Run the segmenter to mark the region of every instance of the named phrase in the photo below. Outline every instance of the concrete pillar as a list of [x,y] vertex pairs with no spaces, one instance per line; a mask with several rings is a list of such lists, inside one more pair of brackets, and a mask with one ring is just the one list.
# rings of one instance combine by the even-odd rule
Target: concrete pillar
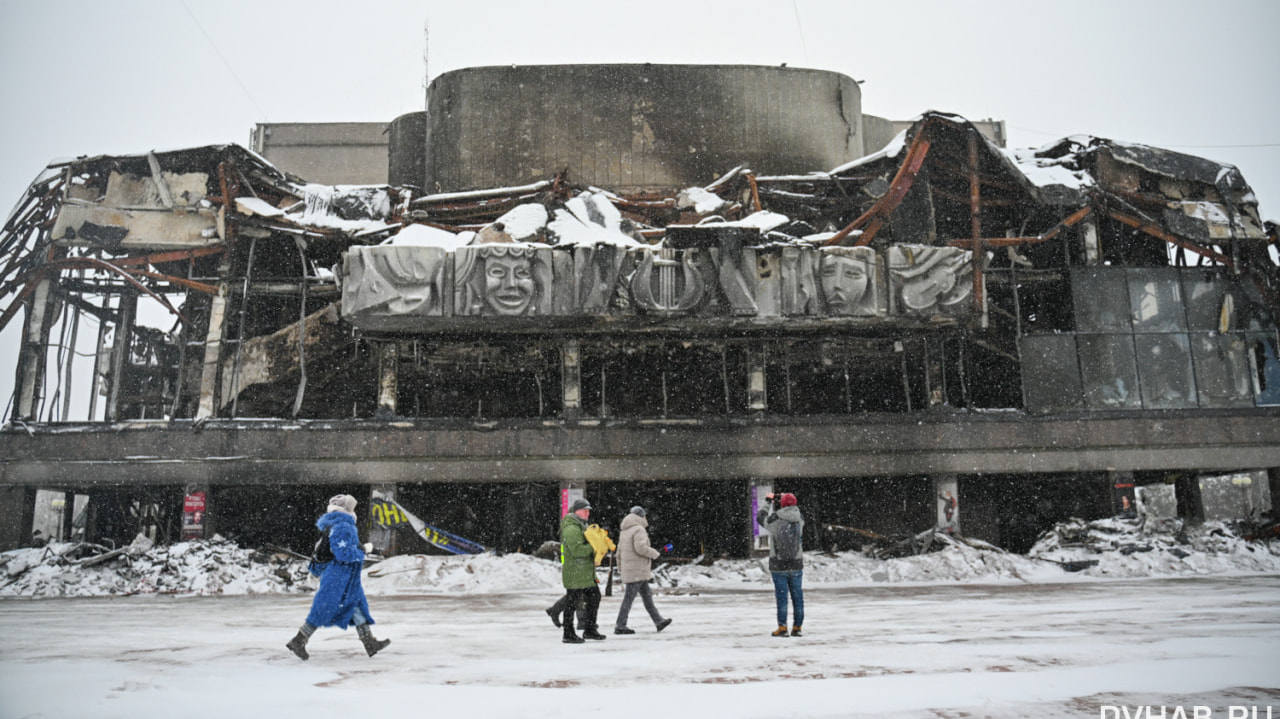
[[379,374],[379,390],[375,419],[388,420],[397,416],[398,371],[399,361],[399,343],[393,341],[381,344],[380,349]]
[[580,343],[576,340],[567,340],[561,348],[562,394],[563,416],[570,419],[581,417],[581,354]]
[[19,420],[36,420],[43,391],[46,362],[46,355],[53,312],[52,280],[44,279],[37,284],[29,305],[16,377],[17,400],[13,417]]
[[748,409],[753,412],[765,412],[768,408],[767,388],[766,379],[766,354],[763,348],[753,347],[746,350],[747,364],[747,379]]
[[196,418],[198,420],[208,419],[214,415],[218,407],[218,392],[222,345],[225,330],[226,310],[228,289],[225,282],[220,284],[218,294],[211,300],[209,319],[209,325],[207,329],[200,387],[199,403]]
[[936,513],[936,526],[939,530],[952,534],[960,534],[960,508],[958,482],[956,475],[945,474],[932,477],[933,493],[935,497]]
[[1112,516],[1131,517],[1136,516],[1136,507],[1135,484],[1133,473],[1129,471],[1108,471],[1107,475],[1110,486],[1110,505]]
[[0,552],[30,546],[32,529],[34,520],[36,496],[37,491],[35,487],[18,485],[14,486],[0,486]]
[[397,510],[393,512],[395,505],[391,504],[396,498],[396,484],[377,484],[371,486],[369,541],[377,551],[385,556],[393,556],[398,553],[398,545],[396,528],[401,522],[401,513]]
[[121,294],[116,323],[114,341],[111,357],[110,382],[105,411],[105,420],[110,423],[119,419],[119,404],[124,375],[129,365],[129,356],[131,351],[132,329],[134,325],[137,303],[137,295],[132,292],[125,292]]
[[1271,501],[1271,507],[1273,516],[1280,516],[1280,468],[1269,468],[1267,471]]
[[567,514],[571,505],[575,500],[586,496],[586,483],[579,481],[572,481],[562,480],[560,483],[560,508],[559,517],[562,518]]
[[760,509],[765,508],[766,504],[765,496],[773,492],[773,485],[771,480],[751,480],[748,484],[747,510],[749,514],[749,522],[750,530],[748,534],[749,548],[748,557],[762,557],[767,556],[770,548],[770,535],[756,522],[756,517]]
[[193,484],[186,486],[184,491],[183,512],[181,527],[181,540],[201,539],[207,536],[205,531],[209,518],[208,505],[209,489],[207,485]]
[[941,340],[931,340],[924,341],[925,376],[928,408],[934,408],[945,404],[945,393],[944,362],[945,354]]
[[1096,266],[1101,264],[1101,252],[1100,241],[1097,228],[1097,224],[1093,219],[1088,219],[1081,222],[1079,227],[1080,235],[1083,241],[1085,256],[1085,264],[1089,266]]

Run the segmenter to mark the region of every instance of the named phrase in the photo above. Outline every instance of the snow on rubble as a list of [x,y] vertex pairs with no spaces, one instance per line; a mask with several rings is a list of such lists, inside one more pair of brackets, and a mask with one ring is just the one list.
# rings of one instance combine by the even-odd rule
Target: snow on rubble
[[[1027,555],[1012,554],[980,541],[937,534],[936,552],[880,560],[863,552],[805,553],[805,584],[810,587],[841,587],[889,583],[967,583],[1088,581],[1112,578],[1165,577],[1280,572],[1280,545],[1273,525],[1268,537],[1253,536],[1242,523],[1214,521],[1192,526],[1176,519],[1074,519],[1046,531]],[[141,537],[128,547],[97,553],[82,543],[61,543],[0,553],[0,597],[85,597],[145,594],[198,595],[241,595],[307,593],[316,588],[302,557],[283,550],[242,548],[220,537],[158,546]],[[368,565],[363,582],[369,595],[472,595],[528,592],[555,593],[561,589],[558,563],[528,554],[400,555]],[[682,593],[722,590],[772,590],[766,559],[737,560],[700,558],[689,563],[659,560],[654,577],[659,592]],[[600,580],[605,581],[608,567],[600,567]]]

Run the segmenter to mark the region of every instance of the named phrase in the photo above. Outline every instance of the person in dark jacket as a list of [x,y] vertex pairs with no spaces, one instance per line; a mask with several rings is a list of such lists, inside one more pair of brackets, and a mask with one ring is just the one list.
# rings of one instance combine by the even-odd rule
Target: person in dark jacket
[[[767,506],[758,512],[756,520],[770,534],[770,548],[769,567],[774,584],[777,609],[778,628],[771,634],[776,637],[801,636],[804,613],[802,582],[803,569],[802,536],[804,523],[794,494],[784,493],[777,498],[777,507],[775,511],[775,494],[766,494]],[[788,595],[794,607],[794,621],[789,634],[787,629]]]
[[627,627],[628,616],[634,599],[639,595],[648,614],[659,633],[673,621],[660,615],[653,601],[649,583],[652,578],[652,560],[659,557],[660,553],[651,546],[647,530],[647,511],[641,506],[634,506],[621,522],[619,540],[617,544],[617,554],[621,577],[625,590],[615,625],[614,634],[619,635],[635,634],[634,630]]
[[321,626],[335,626],[344,630],[354,624],[361,642],[370,658],[390,644],[390,640],[376,640],[369,627],[375,623],[360,581],[366,553],[360,548],[356,524],[355,509],[357,502],[353,496],[343,494],[331,497],[326,513],[317,520],[316,526],[327,535],[334,560],[313,565],[312,571],[319,576],[320,580],[309,614],[296,636],[285,646],[302,660],[310,658],[305,646],[311,635]]
[[[602,640],[607,638],[598,631],[597,616],[601,595],[595,574],[595,550],[585,536],[585,532],[591,509],[589,501],[577,498],[561,521],[561,542],[562,582],[571,599],[565,606],[562,621],[563,643],[583,643],[585,639]],[[574,630],[574,611],[579,612],[583,619],[583,632],[580,638]]]

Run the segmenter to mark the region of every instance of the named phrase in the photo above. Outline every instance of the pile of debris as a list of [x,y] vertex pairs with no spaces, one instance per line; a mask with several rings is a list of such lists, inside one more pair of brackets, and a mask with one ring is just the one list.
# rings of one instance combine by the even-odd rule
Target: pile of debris
[[1225,571],[1275,571],[1280,553],[1280,544],[1274,541],[1274,522],[1270,523],[1272,530],[1260,532],[1257,523],[1238,521],[1210,521],[1199,524],[1188,524],[1178,518],[1159,518],[1142,515],[1131,519],[1111,518],[1089,521],[1074,519],[1059,524],[1043,534],[1029,552],[1028,557],[1058,564],[1068,571],[1083,571],[1089,575],[1126,577],[1149,576],[1156,574],[1207,574]]
[[[1090,521],[1071,519],[1044,533],[1028,555],[1010,553],[983,541],[934,530],[895,540],[868,543],[861,551],[806,552],[805,584],[832,587],[888,583],[1061,582],[1065,571],[1080,579],[1199,576],[1234,573],[1280,573],[1280,547],[1274,522],[1263,524],[1213,521],[1191,526],[1178,519],[1114,518]],[[83,543],[52,543],[46,547],[0,552],[0,597],[89,597],[146,594],[227,595],[308,593],[317,586],[306,570],[306,558],[286,550],[242,548],[220,537],[157,547],[141,536],[130,545],[115,549]],[[537,554],[403,555],[377,560],[365,569],[365,590],[371,595],[469,595],[516,592],[560,593],[560,568],[546,544]],[[668,593],[695,593],[708,590],[738,591],[771,587],[767,559],[730,559],[702,556],[687,562],[664,560],[654,568],[656,590]],[[609,578],[608,563],[597,570],[603,587]]]
[[53,597],[72,597],[153,594],[213,595],[220,594],[273,594],[310,591],[305,560],[289,553],[245,549],[219,536],[209,540],[194,540],[159,547],[143,535],[139,535],[130,545],[116,548],[82,542],[55,542],[46,546],[0,553],[0,596]]
[[856,549],[872,559],[883,560],[915,556],[939,551],[959,545],[966,545],[978,550],[999,552],[1004,551],[985,541],[968,537],[937,527],[914,534],[895,534],[890,536],[863,529],[825,523],[822,528],[831,536],[836,538],[835,547]]

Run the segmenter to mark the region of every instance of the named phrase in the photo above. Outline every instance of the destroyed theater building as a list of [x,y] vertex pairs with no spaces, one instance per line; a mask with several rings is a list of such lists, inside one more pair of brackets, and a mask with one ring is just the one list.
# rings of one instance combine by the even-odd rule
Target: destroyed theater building
[[[125,544],[141,530],[162,541],[218,533],[248,544],[308,549],[325,498],[342,490],[360,498],[362,521],[385,552],[419,552],[465,538],[469,547],[528,552],[556,536],[559,506],[585,491],[606,528],[637,503],[651,510],[656,544],[672,543],[674,557],[745,556],[764,547],[751,517],[765,491],[795,491],[810,523],[812,548],[847,549],[872,536],[908,536],[936,526],[1021,552],[1056,521],[1112,516],[1158,486],[1171,511],[1194,520],[1234,501],[1238,517],[1271,510],[1280,488],[1277,232],[1236,167],[1167,150],[1080,134],[1031,150],[1006,150],[1002,124],[931,111],[906,124],[862,114],[859,84],[838,73],[781,67],[616,65],[472,68],[434,79],[423,110],[370,129],[302,125],[257,127],[252,150],[232,144],[54,162],[33,182],[0,233],[0,323],[22,325],[14,392],[0,439],[0,539],[6,549],[30,541],[38,497],[58,492],[61,535]],[[343,180],[356,148],[385,164],[385,182]],[[417,535],[389,531],[408,512]]]

